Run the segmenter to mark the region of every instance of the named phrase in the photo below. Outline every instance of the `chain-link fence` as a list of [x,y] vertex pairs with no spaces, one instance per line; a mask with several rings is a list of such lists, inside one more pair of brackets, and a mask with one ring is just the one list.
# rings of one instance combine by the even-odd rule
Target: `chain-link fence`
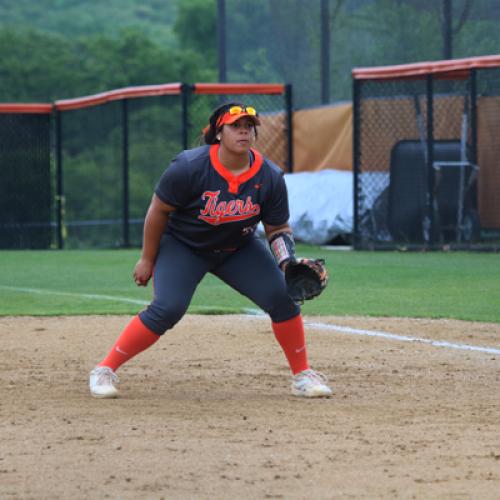
[[181,118],[181,105],[179,95],[164,95],[115,100],[94,106],[59,111],[60,128],[59,143],[61,185],[59,194],[63,202],[62,209],[60,246],[71,248],[80,247],[112,247],[141,245],[142,237],[142,220],[153,192],[155,183],[174,154],[182,149]]
[[[45,105],[45,114],[0,114],[0,159],[2,168],[1,185],[0,248],[103,248],[140,246],[142,242],[143,220],[157,182],[165,168],[180,151],[200,144],[201,132],[212,110],[224,101],[235,100],[255,107],[261,118],[257,148],[286,171],[292,170],[291,141],[291,88],[284,85],[269,85],[168,84],[161,86],[134,87],[83,98],[57,101],[54,106],[55,119],[51,122],[52,105]],[[51,125],[53,121],[54,127],[54,169],[51,169]]]
[[[500,65],[500,58],[477,58],[469,60],[402,66],[390,68],[366,68],[354,72],[354,179],[355,187],[354,240],[356,248],[493,248],[500,247],[500,205],[497,194],[500,187],[500,171],[497,160],[500,147],[494,133],[500,125],[500,73],[498,69],[480,69],[482,65]],[[479,69],[469,70],[470,65]]]
[[128,195],[123,198],[124,209],[121,244],[136,246],[141,246],[142,240],[143,220],[155,186],[161,174],[171,161],[183,148],[182,120],[182,105],[178,96],[160,96],[128,100],[122,102],[122,106],[128,105]]
[[50,154],[50,120],[51,106],[41,105],[24,106],[20,105],[1,105],[0,110],[0,249],[20,249],[25,248],[36,249],[49,247],[53,237],[52,212],[52,192]]

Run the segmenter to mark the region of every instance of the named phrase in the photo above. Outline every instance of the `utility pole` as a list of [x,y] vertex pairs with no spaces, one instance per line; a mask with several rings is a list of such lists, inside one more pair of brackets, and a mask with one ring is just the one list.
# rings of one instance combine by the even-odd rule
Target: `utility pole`
[[442,17],[441,15],[442,23],[443,49],[443,59],[452,59],[453,55],[453,39],[452,16],[452,0],[442,0]]
[[217,32],[218,54],[218,66],[219,82],[227,82],[226,56],[226,17],[225,0],[217,0]]
[[329,0],[321,0],[320,14],[321,22],[321,44],[320,70],[321,80],[321,104],[328,104],[330,100],[330,23]]

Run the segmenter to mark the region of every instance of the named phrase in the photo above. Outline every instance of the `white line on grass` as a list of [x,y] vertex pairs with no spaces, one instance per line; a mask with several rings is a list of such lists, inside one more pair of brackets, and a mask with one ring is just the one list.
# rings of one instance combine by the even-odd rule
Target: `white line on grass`
[[62,296],[83,298],[95,300],[106,300],[123,302],[135,304],[140,305],[146,305],[150,302],[147,301],[116,296],[102,295],[95,294],[75,293],[58,291],[42,289],[26,288],[17,287],[0,285],[0,289],[4,289],[19,292],[47,295],[53,295]]
[[[18,287],[4,285],[0,285],[0,289],[10,290],[17,292],[39,294],[53,296],[63,296],[81,298],[101,301],[105,300],[129,303],[143,306],[148,305],[150,301],[129,298],[125,297],[96,294],[77,293],[57,291],[55,290],[41,289]],[[195,309],[210,311],[217,310],[224,311],[224,308],[220,308],[209,306],[197,305]],[[253,315],[260,314],[259,310],[248,308],[244,308],[243,310],[246,314]],[[234,311],[228,308],[226,312],[230,313]]]
[[[315,329],[330,330],[347,334],[364,336],[377,337],[405,342],[409,342],[420,343],[440,347],[463,350],[482,352],[490,354],[500,354],[500,349],[480,346],[428,339],[411,336],[406,336],[373,330],[360,329],[325,323],[304,321],[304,325]],[[25,288],[2,285],[0,285],[0,289],[10,290],[19,292],[76,297],[97,300],[109,300],[129,303],[141,305],[148,305],[149,301],[140,300],[117,296],[65,292],[43,289]],[[246,317],[250,315],[257,318],[268,318],[260,311],[255,309],[245,308]],[[197,306],[198,308],[210,310],[216,308],[208,306]]]

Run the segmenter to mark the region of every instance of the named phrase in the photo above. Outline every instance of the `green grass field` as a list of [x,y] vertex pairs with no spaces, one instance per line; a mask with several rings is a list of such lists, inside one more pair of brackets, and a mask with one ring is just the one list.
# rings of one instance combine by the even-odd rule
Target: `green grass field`
[[[321,297],[304,305],[303,312],[307,315],[354,315],[447,318],[493,322],[500,322],[500,254],[455,252],[363,252],[328,250],[299,244],[297,252],[300,256],[325,257],[331,278],[330,285]],[[150,300],[151,285],[147,289],[135,287],[131,275],[140,250],[48,251],[0,251],[0,315],[134,314]],[[197,290],[189,311],[193,313],[236,313],[255,308],[254,304],[209,274]]]

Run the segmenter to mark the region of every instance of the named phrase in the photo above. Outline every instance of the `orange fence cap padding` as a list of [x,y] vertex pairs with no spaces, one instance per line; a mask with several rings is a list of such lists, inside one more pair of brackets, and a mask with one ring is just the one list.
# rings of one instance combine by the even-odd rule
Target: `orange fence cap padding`
[[17,104],[9,103],[0,103],[0,113],[8,114],[12,114],[16,113],[21,114],[50,114],[53,108],[52,104],[38,103],[15,103]]
[[448,78],[452,74],[456,77],[467,78],[470,70],[473,69],[500,67],[500,55],[485,56],[440,61],[433,61],[409,64],[390,66],[355,68],[352,71],[352,78],[359,80],[390,79],[420,77],[430,74],[441,75]]
[[[98,105],[117,100],[124,99],[168,95],[180,95],[182,91],[182,83],[169,83],[165,84],[127,87],[76,98],[56,100],[54,104],[20,104],[0,103],[0,113],[51,113],[53,108],[59,111],[69,111]],[[193,92],[197,94],[253,94],[282,95],[286,89],[284,84],[247,84],[225,83],[199,83],[192,86]]]
[[284,93],[285,85],[281,84],[249,84],[227,83],[198,83],[193,85],[195,94],[261,94],[280,95]]
[[72,99],[59,100],[55,101],[55,105],[56,109],[61,111],[78,109],[93,106],[120,99],[146,97],[150,96],[171,95],[179,95],[181,91],[181,83],[169,83],[171,84],[149,85],[145,86],[129,87],[123,88],[88,96]]

